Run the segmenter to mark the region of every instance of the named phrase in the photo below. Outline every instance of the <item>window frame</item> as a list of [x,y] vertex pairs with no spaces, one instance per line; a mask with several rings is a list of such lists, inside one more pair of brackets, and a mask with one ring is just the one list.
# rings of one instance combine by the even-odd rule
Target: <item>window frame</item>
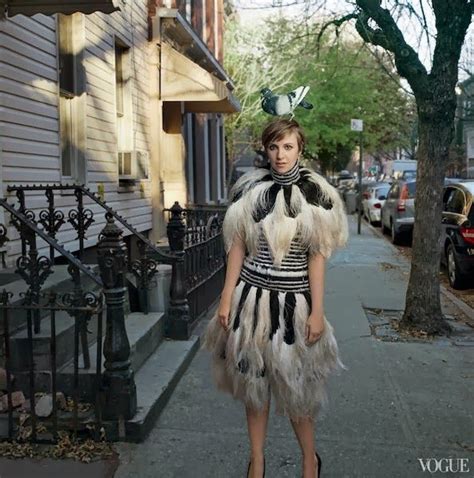
[[[120,36],[114,34],[114,85],[115,93],[114,98],[115,102],[114,106],[115,110],[117,143],[116,141],[117,151],[116,160],[117,188],[118,192],[128,192],[136,190],[139,179],[132,182],[121,180],[119,172],[119,152],[126,152],[134,150],[134,139],[133,96],[133,63],[132,46]],[[117,65],[121,70],[120,75],[117,75]],[[122,96],[119,101],[119,88]]]
[[[444,212],[447,212],[452,214],[463,215],[467,205],[466,196],[463,190],[455,186],[451,186],[450,188],[453,192],[449,195],[444,208]],[[462,195],[462,206],[460,210],[461,211],[451,210],[448,209],[450,201],[456,195]]]
[[[71,15],[58,14],[56,22],[57,71],[58,75],[57,91],[58,101],[59,141],[60,154],[59,165],[61,183],[87,184],[86,135],[86,114],[87,102],[86,79],[83,61],[85,46],[85,22],[84,15],[76,13]],[[65,88],[64,73],[61,69],[67,67],[71,75],[68,79],[68,84]],[[62,62],[62,55],[72,56],[66,63]],[[66,40],[63,35],[67,35]]]

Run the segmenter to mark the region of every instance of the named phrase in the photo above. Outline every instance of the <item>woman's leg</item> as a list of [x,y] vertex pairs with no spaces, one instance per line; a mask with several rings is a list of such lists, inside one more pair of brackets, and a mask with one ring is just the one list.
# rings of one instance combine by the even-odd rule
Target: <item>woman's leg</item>
[[247,421],[251,452],[251,464],[249,476],[251,478],[260,478],[263,476],[264,468],[264,449],[270,406],[270,401],[269,399],[266,405],[262,410],[255,410],[246,406]]
[[290,420],[302,452],[303,458],[303,478],[317,478],[317,460],[315,455],[314,436],[314,420],[311,418],[305,418],[297,421],[293,420]]

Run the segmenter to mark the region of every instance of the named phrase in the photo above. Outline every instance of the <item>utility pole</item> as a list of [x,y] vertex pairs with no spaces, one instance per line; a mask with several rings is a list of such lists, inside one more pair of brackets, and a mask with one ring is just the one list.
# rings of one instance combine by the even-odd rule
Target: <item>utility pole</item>
[[359,132],[359,153],[358,183],[359,187],[358,196],[358,234],[361,235],[361,229],[362,207],[362,180],[363,166],[362,162],[363,154],[363,120],[359,119],[351,119],[351,130]]

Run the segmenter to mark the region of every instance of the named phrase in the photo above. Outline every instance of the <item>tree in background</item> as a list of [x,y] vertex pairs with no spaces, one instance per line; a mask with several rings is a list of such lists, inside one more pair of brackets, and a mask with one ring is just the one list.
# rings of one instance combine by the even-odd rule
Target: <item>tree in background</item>
[[[441,312],[439,275],[440,259],[440,243],[443,181],[453,137],[456,100],[455,88],[458,81],[458,72],[462,46],[472,17],[474,2],[467,0],[435,0],[418,2],[419,10],[415,10],[412,3],[396,0],[384,2],[388,8],[383,8],[380,0],[355,0],[357,10],[351,15],[356,21],[356,29],[363,40],[390,53],[399,74],[407,80],[415,96],[417,109],[419,141],[417,153],[418,167],[412,262],[406,300],[406,306],[401,326],[406,329],[422,330],[428,333],[440,333],[450,329]],[[431,70],[427,71],[414,48],[408,44],[398,23],[403,11],[415,16],[421,23],[429,42],[434,42]],[[435,33],[429,28],[430,16],[434,18]]]
[[227,141],[229,156],[233,158],[246,147],[255,147],[258,143],[261,130],[270,119],[260,108],[260,88],[271,87],[275,92],[284,93],[300,85],[310,85],[308,99],[316,107],[310,112],[300,110],[295,116],[305,129],[308,139],[305,155],[308,161],[318,160],[323,172],[343,169],[348,163],[357,140],[349,128],[351,118],[363,115],[365,122],[365,150],[371,153],[390,154],[394,149],[408,144],[412,128],[413,109],[411,99],[400,86],[399,78],[388,61],[384,69],[362,42],[355,42],[349,38],[334,42],[329,32],[321,41],[319,51],[314,50],[314,37],[318,35],[322,26],[314,21],[309,24],[276,15],[257,31],[254,27],[244,27],[235,21],[227,27],[226,40],[226,67],[237,86],[236,93],[242,104],[242,111],[226,122]]

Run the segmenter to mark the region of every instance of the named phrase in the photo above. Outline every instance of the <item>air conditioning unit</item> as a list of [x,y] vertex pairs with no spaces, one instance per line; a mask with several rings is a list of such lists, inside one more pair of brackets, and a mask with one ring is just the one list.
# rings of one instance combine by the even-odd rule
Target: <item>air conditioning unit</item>
[[122,151],[118,153],[118,164],[119,180],[128,181],[134,181],[149,178],[149,154],[147,151],[139,150],[134,150],[132,151]]

